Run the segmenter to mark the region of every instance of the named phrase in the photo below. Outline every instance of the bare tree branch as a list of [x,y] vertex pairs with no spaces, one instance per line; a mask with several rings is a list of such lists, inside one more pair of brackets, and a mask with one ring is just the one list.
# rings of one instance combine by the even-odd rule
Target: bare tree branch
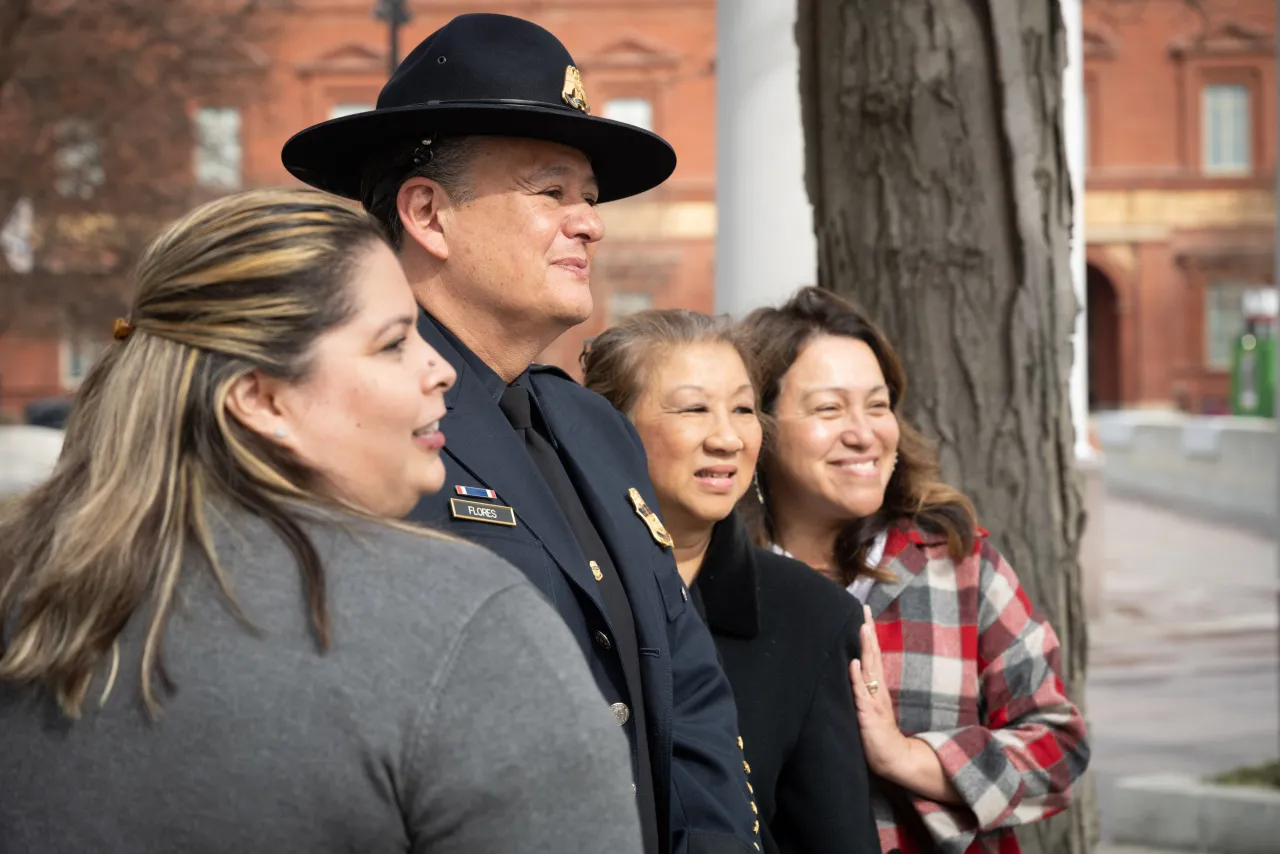
[[76,307],[123,299],[127,275],[138,253],[159,223],[189,206],[196,198],[192,172],[194,135],[193,112],[198,105],[237,106],[265,71],[255,46],[269,39],[264,6],[281,7],[273,0],[0,0],[0,226],[5,222],[18,199],[29,199],[35,211],[36,270],[26,274],[14,272],[0,254],[0,333],[16,321],[29,324],[44,311],[70,318]]
[[6,83],[13,71],[15,65],[13,45],[31,15],[33,8],[33,0],[7,0],[0,8],[0,92],[2,92]]

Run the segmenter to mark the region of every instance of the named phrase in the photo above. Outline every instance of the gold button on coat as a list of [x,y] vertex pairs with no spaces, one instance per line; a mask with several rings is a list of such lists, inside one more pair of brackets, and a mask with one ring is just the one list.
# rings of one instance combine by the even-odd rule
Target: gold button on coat
[[627,705],[619,702],[611,705],[611,710],[618,724],[623,725],[627,723],[630,717],[630,711]]

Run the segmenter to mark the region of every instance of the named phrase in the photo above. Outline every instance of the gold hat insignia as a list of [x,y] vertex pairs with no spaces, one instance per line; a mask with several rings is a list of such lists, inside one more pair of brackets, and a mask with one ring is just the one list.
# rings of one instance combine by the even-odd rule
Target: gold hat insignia
[[562,98],[566,104],[586,114],[590,114],[590,108],[579,70],[571,65],[566,67],[562,92]]

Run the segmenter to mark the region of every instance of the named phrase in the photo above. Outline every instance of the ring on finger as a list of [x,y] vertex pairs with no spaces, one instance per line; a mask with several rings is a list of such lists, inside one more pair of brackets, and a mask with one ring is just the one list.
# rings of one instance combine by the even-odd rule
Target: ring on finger
[[865,686],[870,694],[875,695],[879,688],[879,681],[874,679],[869,681],[865,682]]

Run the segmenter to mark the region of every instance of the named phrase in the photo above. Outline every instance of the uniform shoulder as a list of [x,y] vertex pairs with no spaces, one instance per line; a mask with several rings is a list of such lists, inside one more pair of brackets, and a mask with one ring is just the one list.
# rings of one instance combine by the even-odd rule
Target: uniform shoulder
[[553,388],[558,395],[563,395],[576,404],[613,415],[620,419],[626,420],[604,397],[582,385],[563,370],[553,365],[535,364],[530,367],[530,373],[536,377],[539,386]]
[[552,397],[541,396],[540,401],[544,403],[551,402],[562,409],[570,409],[585,422],[591,425],[594,435],[612,442],[615,448],[627,448],[639,462],[644,456],[643,446],[630,420],[601,395],[583,386],[560,369],[552,366],[537,365],[530,369],[535,376],[535,387],[542,392],[550,392]]
[[551,364],[537,363],[532,363],[529,368],[529,373],[542,377],[544,380],[553,378],[566,381],[574,385],[581,386],[567,372],[557,366]]

